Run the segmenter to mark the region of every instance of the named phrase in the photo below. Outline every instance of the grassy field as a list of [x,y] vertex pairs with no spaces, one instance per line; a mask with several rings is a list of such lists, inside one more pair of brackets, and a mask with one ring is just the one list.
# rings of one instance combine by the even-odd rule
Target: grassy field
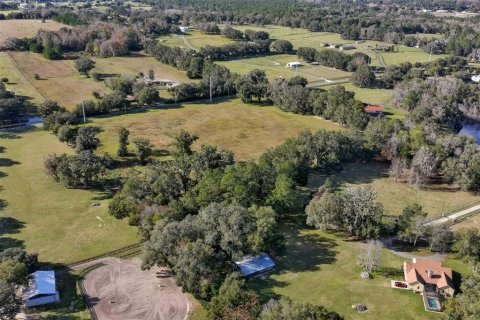
[[[7,54],[16,68],[31,85],[40,93],[43,98],[56,100],[62,106],[68,109],[72,109],[77,104],[84,100],[92,99],[92,92],[97,91],[101,93],[109,90],[102,84],[94,81],[90,78],[86,78],[78,73],[71,65],[62,60],[57,61],[44,59],[40,54],[25,52],[10,52],[5,54]],[[35,73],[40,76],[40,81],[34,78]],[[12,74],[15,74],[14,69]]]
[[142,136],[150,139],[157,149],[166,149],[172,141],[172,138],[181,128],[199,136],[199,138],[194,147],[198,147],[202,144],[211,144],[232,150],[237,160],[244,160],[255,159],[268,148],[281,144],[288,138],[296,136],[299,131],[306,129],[317,130],[321,129],[334,130],[340,130],[340,127],[330,122],[312,117],[286,113],[274,107],[262,107],[251,105],[246,105],[237,100],[232,100],[213,104],[197,103],[187,103],[178,108],[151,110],[141,113],[118,116],[113,118],[101,118],[93,119],[92,123],[103,128],[104,132],[99,135],[103,145],[99,151],[115,154],[117,147],[116,129],[122,125],[130,130],[132,136]]
[[13,62],[10,58],[6,52],[0,52],[0,77],[6,77],[10,80],[7,84],[7,89],[11,90],[15,92],[19,95],[30,97],[34,103],[41,103],[44,99],[40,93],[34,88],[30,82],[16,67]]
[[[55,136],[45,131],[32,131],[19,134],[0,134],[0,144],[4,149],[0,156],[0,183],[2,187],[0,197],[4,206],[0,212],[0,218],[8,218],[9,223],[0,228],[0,243],[24,246],[28,252],[37,252],[41,261],[60,263],[67,263],[87,258],[138,242],[136,228],[128,226],[127,222],[114,219],[108,213],[108,195],[103,192],[91,190],[68,189],[43,175],[43,161],[49,153],[73,153],[72,149],[59,142]],[[92,206],[92,202],[98,202],[100,206]]]
[[278,77],[290,78],[297,75],[305,77],[313,85],[320,85],[340,81],[348,81],[351,73],[335,69],[322,66],[314,66],[305,64],[297,69],[289,68],[285,65],[289,62],[298,61],[298,57],[295,55],[273,55],[269,56],[234,60],[230,61],[216,62],[227,67],[233,71],[241,74],[245,74],[254,69],[263,69],[271,80]]
[[[123,57],[99,58],[93,58],[95,65],[94,72],[109,74],[127,74],[136,76],[140,71],[147,75],[150,68],[154,71],[156,79],[157,78],[167,79],[179,82],[185,82],[192,81],[187,77],[185,72],[164,64],[152,57],[141,53]],[[73,61],[71,62],[73,66]]]
[[192,30],[189,33],[181,35],[163,36],[158,38],[159,41],[166,45],[178,47],[184,47],[184,48],[197,50],[207,45],[214,46],[221,46],[226,44],[233,43],[233,40],[226,38],[221,35],[216,35],[204,34],[199,31]]
[[18,38],[31,37],[35,36],[37,32],[41,29],[48,30],[58,30],[63,27],[66,27],[66,25],[50,20],[48,20],[44,23],[38,20],[17,20],[12,19],[8,20],[0,20],[0,44],[4,42],[7,38]]
[[[393,95],[393,90],[383,89],[378,89],[360,88],[356,86],[351,83],[343,83],[342,86],[344,86],[347,91],[351,91],[355,93],[355,98],[365,103],[372,104],[378,104],[382,105],[389,106]],[[334,87],[336,85],[331,85],[327,86],[322,86],[322,88],[327,89]]]
[[[361,269],[356,264],[356,258],[363,244],[343,237],[314,230],[292,228],[285,231],[286,241],[286,254],[276,259],[277,271],[264,280],[258,279],[251,282],[251,286],[259,292],[262,296],[283,295],[299,302],[323,305],[342,314],[348,320],[367,319],[440,319],[439,315],[426,312],[423,306],[422,297],[410,291],[390,288],[390,279],[403,279],[403,274],[400,268],[404,260],[384,249],[382,256],[381,268],[390,268],[395,270],[399,273],[392,277],[385,277],[380,274],[374,274],[373,279],[361,279],[360,275]],[[365,313],[360,314],[352,310],[351,306],[358,303],[365,304],[369,310]]]
[[[340,172],[333,177],[334,181],[340,184],[349,185],[359,185],[368,184],[372,186],[377,193],[379,202],[383,204],[385,211],[387,215],[399,215],[404,207],[408,204],[415,203],[422,205],[424,210],[429,214],[430,218],[479,200],[477,196],[471,193],[459,191],[447,185],[437,185],[424,189],[417,189],[409,187],[405,181],[395,182],[388,177],[388,165],[377,162],[372,163],[355,163],[348,165]],[[316,188],[324,182],[326,176],[313,175],[309,183],[310,188]]]

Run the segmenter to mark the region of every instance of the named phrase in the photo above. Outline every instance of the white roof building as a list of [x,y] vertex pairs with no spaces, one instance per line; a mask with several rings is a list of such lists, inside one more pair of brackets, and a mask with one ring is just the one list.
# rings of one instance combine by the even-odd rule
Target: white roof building
[[30,279],[29,284],[27,289],[23,294],[26,307],[29,308],[46,304],[60,302],[59,295],[56,286],[55,274],[54,271],[38,271],[30,275]]
[[286,64],[286,67],[297,67],[301,66],[301,63],[299,62],[290,62]]
[[473,82],[480,83],[480,75],[474,75],[476,76],[472,76],[471,79]]

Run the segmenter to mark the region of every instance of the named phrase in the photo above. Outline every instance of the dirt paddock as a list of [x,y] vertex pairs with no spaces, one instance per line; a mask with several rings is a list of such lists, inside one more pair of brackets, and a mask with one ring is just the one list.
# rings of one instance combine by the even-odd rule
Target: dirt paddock
[[139,320],[183,320],[187,318],[189,311],[189,300],[175,284],[173,278],[165,275],[160,268],[153,268],[147,271],[142,271],[140,267],[140,259],[122,260],[111,258],[102,262],[102,266],[88,273],[85,278],[84,283],[85,289],[88,296],[88,302],[93,308],[99,320],[116,320],[120,319]]

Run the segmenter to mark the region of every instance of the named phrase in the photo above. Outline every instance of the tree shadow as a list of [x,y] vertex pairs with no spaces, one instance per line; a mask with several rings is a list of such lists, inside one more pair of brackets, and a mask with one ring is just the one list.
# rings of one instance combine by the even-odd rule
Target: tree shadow
[[6,149],[6,147],[2,146],[0,146],[0,153],[4,153]]
[[461,288],[462,278],[462,274],[453,270],[452,273],[452,278],[453,284],[457,294],[462,293]]
[[0,158],[0,167],[10,167],[14,165],[20,164],[20,162],[15,161],[8,158]]
[[0,217],[0,236],[8,234],[15,234],[19,233],[21,229],[25,228],[25,223],[11,217]]
[[0,237],[0,251],[2,251],[9,248],[24,248],[24,241],[8,237]]
[[8,132],[0,132],[0,139],[18,139],[23,138],[19,135],[14,133]]
[[281,272],[293,272],[316,271],[321,269],[321,265],[328,264],[332,264],[336,261],[336,257],[337,252],[333,250],[337,245],[335,241],[324,237],[316,233],[301,234],[299,230],[291,229],[287,231],[284,234],[286,241],[286,252],[284,255],[277,257],[278,266],[277,270]]

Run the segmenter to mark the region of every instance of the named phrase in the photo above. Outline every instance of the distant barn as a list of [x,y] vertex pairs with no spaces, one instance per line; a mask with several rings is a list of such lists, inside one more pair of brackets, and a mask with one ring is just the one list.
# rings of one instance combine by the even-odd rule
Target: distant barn
[[235,262],[235,263],[239,270],[242,275],[246,278],[250,278],[258,275],[263,274],[274,269],[275,268],[275,264],[268,254],[264,253],[256,256],[250,256],[246,257],[240,261]]
[[286,64],[286,67],[297,68],[295,67],[300,67],[301,65],[301,63],[299,62],[290,62]]

